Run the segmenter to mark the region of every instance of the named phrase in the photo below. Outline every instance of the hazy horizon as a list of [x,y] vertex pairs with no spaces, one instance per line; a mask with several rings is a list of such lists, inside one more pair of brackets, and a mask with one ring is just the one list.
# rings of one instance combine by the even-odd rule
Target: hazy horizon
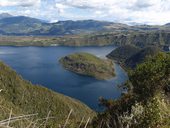
[[35,18],[45,20],[43,21],[53,22],[69,20],[90,20],[88,19],[103,21],[107,21],[119,23],[132,24],[139,24],[158,25],[162,25],[170,22],[170,0],[118,0],[120,1],[114,0],[35,0],[29,0],[25,1],[19,0],[0,0],[0,13],[8,13],[15,16],[27,16]]

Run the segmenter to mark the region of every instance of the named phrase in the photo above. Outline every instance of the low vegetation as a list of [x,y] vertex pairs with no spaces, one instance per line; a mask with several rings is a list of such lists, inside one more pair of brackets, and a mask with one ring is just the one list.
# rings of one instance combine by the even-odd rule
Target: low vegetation
[[89,76],[94,77],[101,80],[109,79],[115,76],[114,67],[114,66],[111,60],[107,60],[101,59],[91,54],[87,53],[76,53],[64,57],[60,59],[60,61],[64,68],[68,70],[72,71],[76,73]]
[[161,53],[156,56],[147,60],[147,61],[142,64],[138,65],[137,68],[129,73],[129,81],[121,87],[127,90],[123,93],[121,98],[117,100],[106,100],[101,97],[100,102],[105,108],[104,112],[100,112],[94,120],[93,123],[93,127],[97,128],[99,127],[108,128],[106,127],[117,128],[170,128],[170,101],[169,97],[170,91],[170,54]]

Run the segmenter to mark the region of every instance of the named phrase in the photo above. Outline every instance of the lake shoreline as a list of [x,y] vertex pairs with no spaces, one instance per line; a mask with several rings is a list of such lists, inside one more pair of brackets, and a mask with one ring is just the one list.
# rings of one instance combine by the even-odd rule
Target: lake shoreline
[[32,46],[28,47],[8,47],[0,46],[0,51],[4,54],[0,54],[0,59],[11,67],[19,74],[25,79],[29,81],[34,84],[42,85],[52,90],[82,101],[84,103],[94,110],[98,111],[100,108],[98,105],[98,98],[102,96],[107,99],[115,99],[119,98],[121,94],[121,90],[116,86],[124,83],[128,79],[127,75],[123,69],[118,65],[114,64],[116,75],[113,79],[111,79],[104,81],[97,80],[93,78],[76,74],[66,70],[59,64],[58,60],[62,57],[69,54],[77,52],[87,52],[95,55],[101,58],[105,58],[105,56],[115,48],[114,46],[94,47],[88,47],[90,46],[82,47],[68,47],[64,46],[50,47],[36,47]]
[[25,46],[39,46],[43,47],[50,46],[74,46],[78,47],[85,46],[103,46],[116,45],[112,42],[107,42],[97,41],[97,44],[96,41],[87,41],[84,39],[86,38],[79,35],[65,36],[4,36],[0,35],[0,46],[16,46],[20,47]]

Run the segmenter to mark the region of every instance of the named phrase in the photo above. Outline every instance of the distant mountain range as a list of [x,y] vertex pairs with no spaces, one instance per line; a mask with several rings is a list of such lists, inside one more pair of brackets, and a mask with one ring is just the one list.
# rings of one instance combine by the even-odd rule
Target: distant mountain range
[[113,24],[112,22],[104,22],[91,20],[79,21],[70,21],[72,20],[65,21],[61,21],[54,23],[50,23],[43,21],[39,19],[32,18],[24,16],[13,16],[9,14],[5,13],[1,14],[0,15],[0,34],[3,35],[68,35],[72,34],[89,33],[101,30],[103,30],[105,26],[109,26]]
[[140,25],[130,26],[125,24],[109,22],[105,21],[88,20],[70,21],[72,20],[63,21],[59,21],[55,23],[49,23],[42,20],[24,16],[13,16],[7,13],[3,13],[1,14],[0,15],[0,35],[22,35],[20,36],[27,35],[41,35],[54,36],[82,34],[86,34],[93,33],[98,32],[96,33],[105,32],[113,32],[140,31],[145,31],[164,30],[170,30],[170,23],[167,24],[162,26],[158,26]]
[[168,24],[165,24],[165,26],[170,26],[170,23],[166,23]]
[[13,16],[7,13],[1,13],[0,15],[0,19],[6,18],[13,17]]

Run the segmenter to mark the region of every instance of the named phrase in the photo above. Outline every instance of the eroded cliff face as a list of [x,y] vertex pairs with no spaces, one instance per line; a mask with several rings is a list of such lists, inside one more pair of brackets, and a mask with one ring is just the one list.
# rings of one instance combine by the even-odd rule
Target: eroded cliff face
[[157,32],[138,32],[116,33],[109,33],[94,35],[90,36],[85,39],[88,45],[89,44],[93,42],[95,43],[93,44],[98,44],[102,45],[107,44],[112,44],[121,46],[122,45],[132,44],[137,46],[142,47],[149,45],[159,45],[157,46],[166,45],[170,45],[170,32],[159,31]]

